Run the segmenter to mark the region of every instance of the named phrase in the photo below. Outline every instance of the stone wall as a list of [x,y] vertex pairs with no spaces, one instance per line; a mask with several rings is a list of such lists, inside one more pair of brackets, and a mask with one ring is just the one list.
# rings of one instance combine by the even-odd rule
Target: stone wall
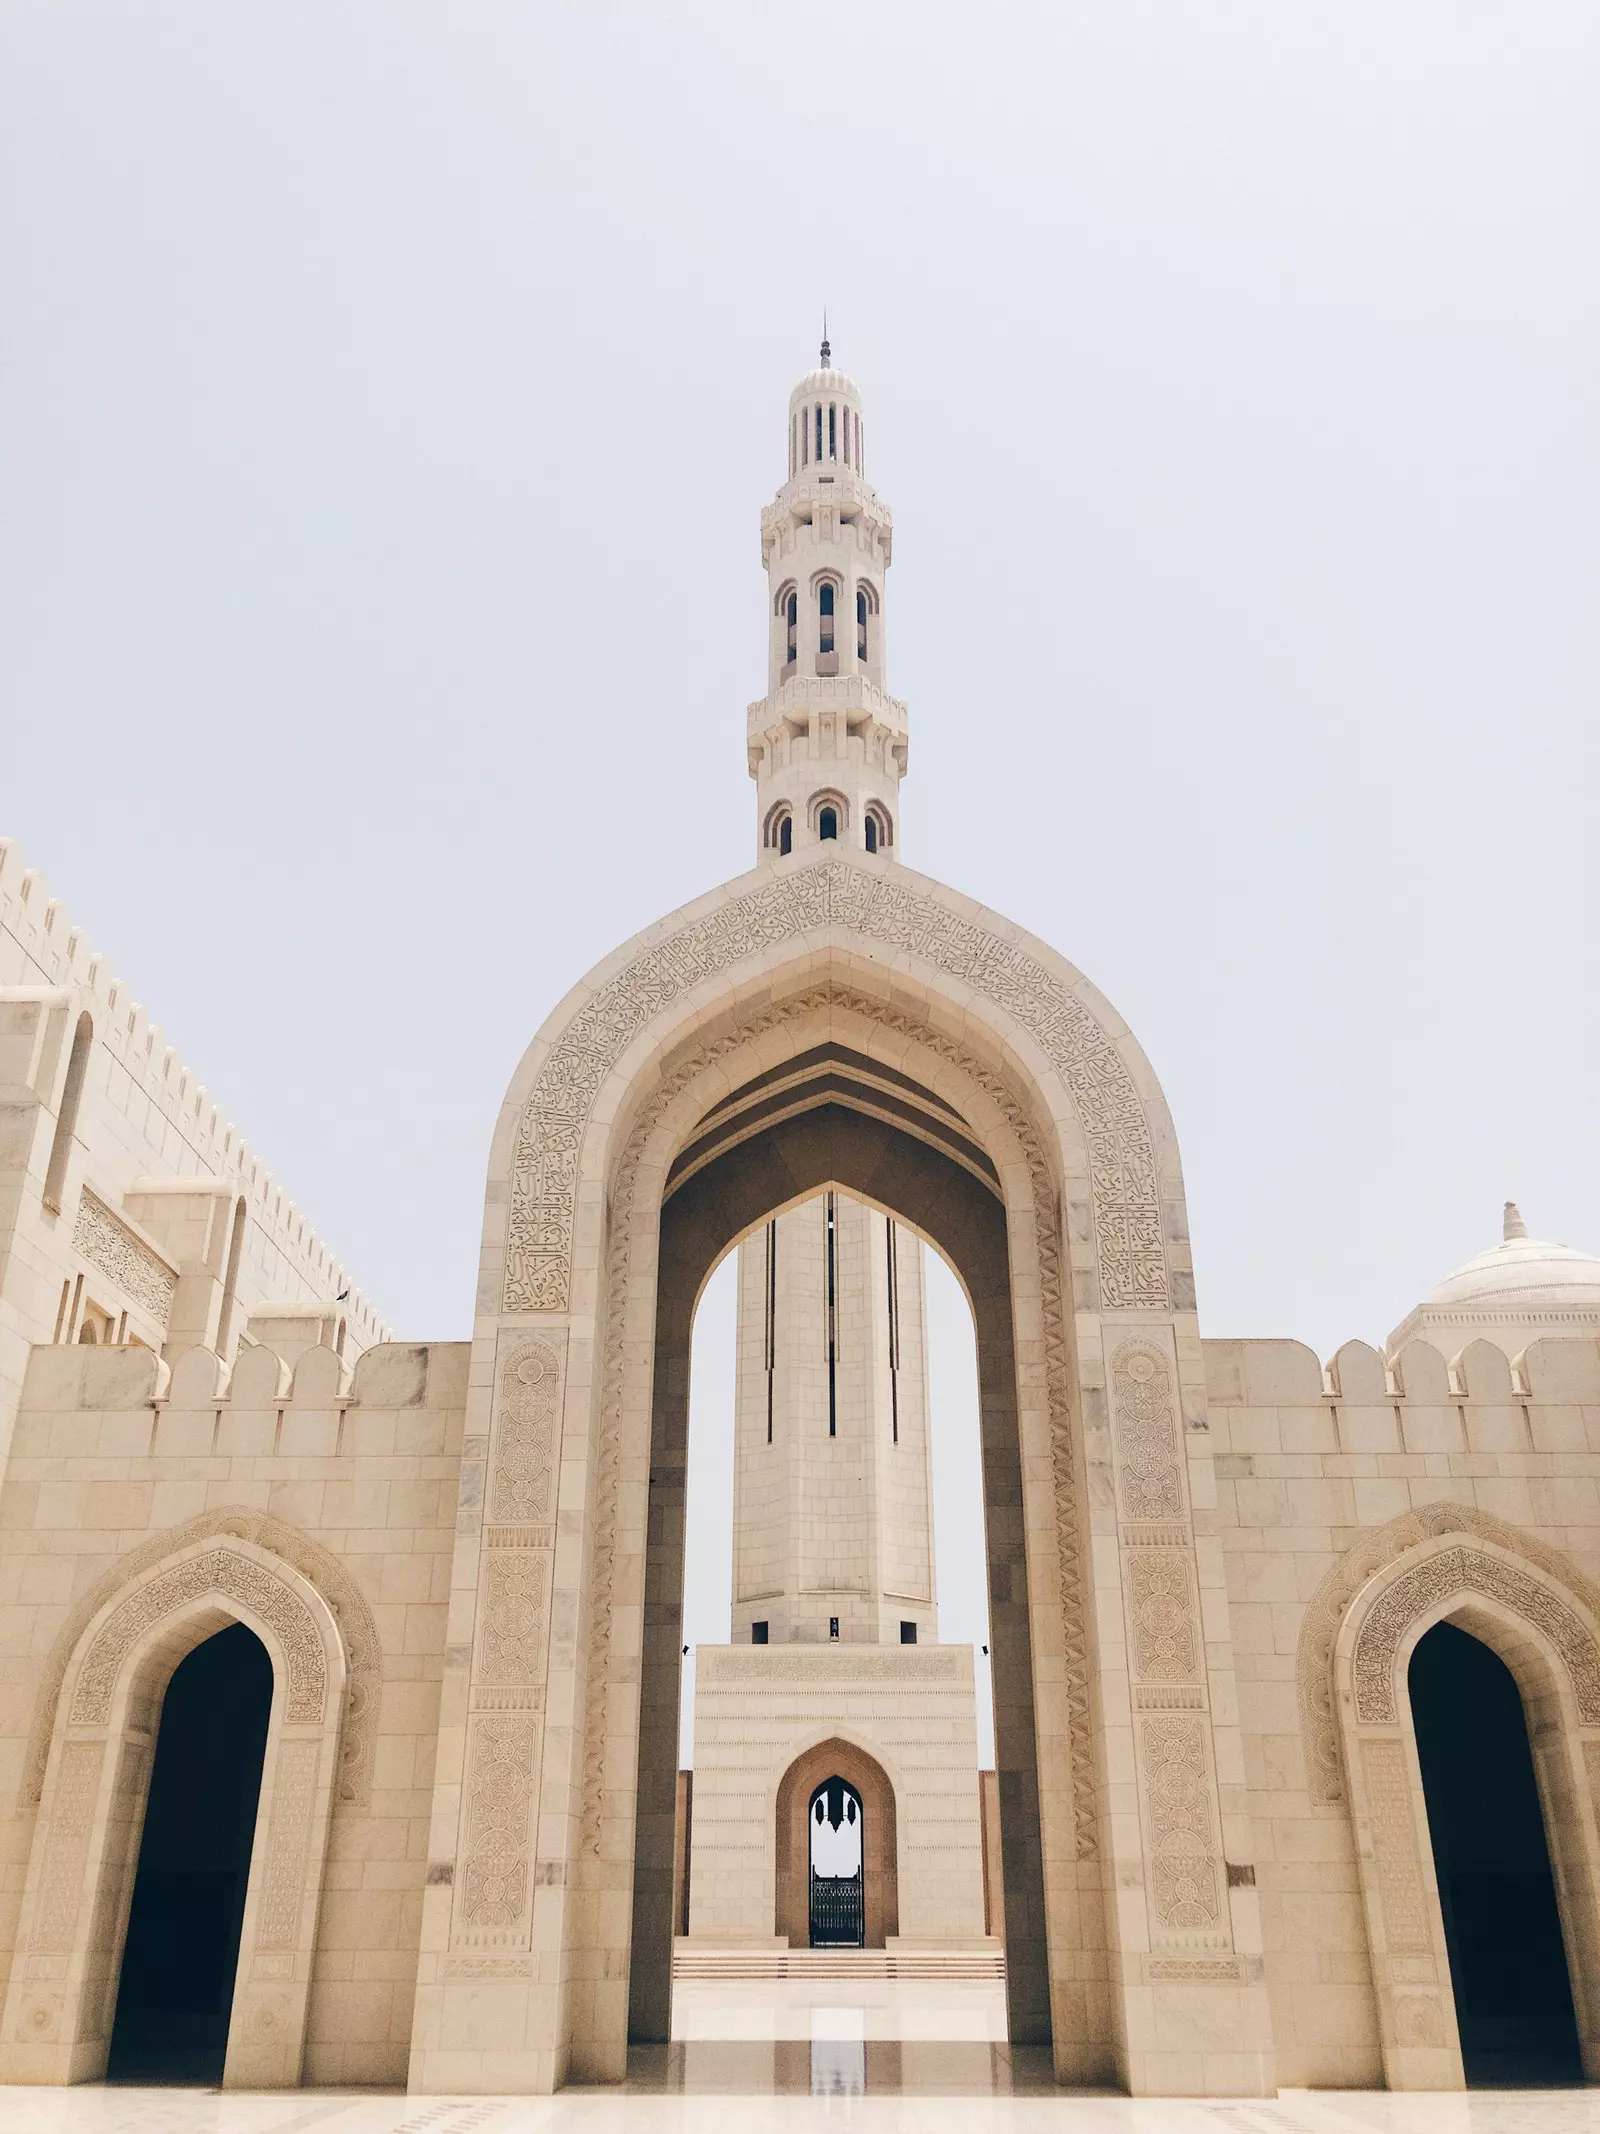
[[236,1533],[290,1561],[329,1601],[347,1650],[349,1683],[311,1990],[303,2080],[311,2084],[401,2084],[407,2077],[468,1360],[467,1344],[374,1347],[350,1371],[326,1348],[306,1352],[292,1377],[268,1349],[248,1350],[225,1385],[217,1357],[194,1349],[169,1374],[150,1350],[44,1346],[32,1352],[0,1506],[0,1951],[8,1970],[37,1817],[39,1788],[62,1669],[85,1626],[124,1581],[208,1532]]
[[1481,1341],[1453,1361],[1417,1342],[1389,1361],[1361,1343],[1346,1344],[1324,1370],[1311,1350],[1289,1341],[1207,1341],[1203,1343],[1217,1486],[1216,1525],[1226,1569],[1280,2083],[1289,2086],[1382,2086],[1385,2075],[1377,1998],[1332,1686],[1332,1644],[1357,1593],[1380,1569],[1431,1536],[1458,1529],[1551,1570],[1571,1589],[1600,1579],[1600,1347],[1588,1340],[1537,1341],[1515,1361]]

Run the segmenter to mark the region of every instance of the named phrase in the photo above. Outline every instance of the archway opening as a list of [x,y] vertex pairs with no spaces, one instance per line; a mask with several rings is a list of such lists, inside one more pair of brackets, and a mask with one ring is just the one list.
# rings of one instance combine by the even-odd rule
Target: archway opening
[[273,1688],[272,1662],[260,1640],[245,1625],[235,1624],[200,1643],[175,1669],[163,1699],[120,1977],[108,2066],[113,2080],[213,2084],[223,2073]]
[[1419,1640],[1409,1666],[1409,1690],[1454,1993],[1465,2076],[1469,2084],[1522,2086],[1581,2084],[1583,2073],[1568,1967],[1541,1805],[1520,1692],[1508,1667],[1485,1643],[1450,1623],[1439,1623]]
[[[665,2043],[670,2038],[674,1932],[684,1894],[678,1832],[701,1818],[700,1786],[681,1821],[679,1773],[655,1748],[677,1736],[680,1716],[691,1337],[697,1304],[712,1271],[732,1246],[763,1231],[775,1211],[801,1210],[820,1196],[860,1202],[878,1227],[888,1215],[946,1257],[959,1279],[976,1334],[981,1494],[994,1686],[996,1847],[990,1885],[1003,1901],[1005,2028],[1012,2046],[1048,2046],[1051,2037],[1030,1619],[1007,1211],[994,1166],[959,1115],[898,1073],[888,1096],[872,1063],[830,1043],[789,1062],[776,1093],[774,1071],[722,1100],[705,1115],[670,1167],[661,1221],[654,1352],[650,1541],[647,1549],[630,1982],[630,2036],[635,2043]],[[779,1642],[752,1592],[750,1621],[734,1645]],[[882,1115],[891,1109],[914,1116],[915,1133]],[[812,1775],[813,1785],[843,1767],[836,1760]],[[802,1860],[808,1790],[799,1797]],[[760,1668],[774,1680],[785,1677],[783,1662]],[[836,1636],[825,1614],[819,1637]]]
[[861,1797],[849,1782],[835,1773],[812,1790],[808,1811],[808,1927],[810,1947],[865,1947],[864,1866],[864,1821]]

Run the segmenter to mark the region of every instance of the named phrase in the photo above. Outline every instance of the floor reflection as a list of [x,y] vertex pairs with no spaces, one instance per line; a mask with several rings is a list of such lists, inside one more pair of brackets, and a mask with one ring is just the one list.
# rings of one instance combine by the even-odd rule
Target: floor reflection
[[809,2040],[681,2040],[668,2045],[630,2049],[626,2089],[632,2093],[844,2096],[917,2095],[929,2097],[1058,2096],[1049,2051],[976,2041],[889,2040],[815,2035]]

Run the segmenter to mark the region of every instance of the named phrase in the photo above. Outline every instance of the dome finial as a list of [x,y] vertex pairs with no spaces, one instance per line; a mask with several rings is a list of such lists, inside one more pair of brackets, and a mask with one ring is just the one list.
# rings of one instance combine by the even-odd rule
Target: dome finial
[[1509,1200],[1504,1204],[1503,1219],[1503,1239],[1509,1241],[1526,1238],[1527,1234],[1526,1224],[1516,1203]]
[[831,349],[828,335],[827,314],[824,306],[822,339],[820,350],[820,367],[825,370],[831,367]]

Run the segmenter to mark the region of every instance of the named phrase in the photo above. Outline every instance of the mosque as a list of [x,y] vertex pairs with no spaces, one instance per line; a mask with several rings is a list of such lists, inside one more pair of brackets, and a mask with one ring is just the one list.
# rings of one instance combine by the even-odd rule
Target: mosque
[[[1533,1239],[1509,1204],[1502,1236],[1407,1312],[1383,1347],[1212,1338],[1199,1327],[1179,1153],[1156,1073],[1106,998],[1053,948],[905,863],[899,811],[910,715],[886,688],[891,515],[865,474],[872,444],[859,391],[824,350],[789,398],[778,493],[761,517],[769,671],[744,737],[756,794],[754,867],[618,948],[553,1009],[516,1066],[492,1137],[472,1338],[421,1344],[399,1338],[11,844],[0,845],[0,2083],[65,2084],[130,2074],[249,2087],[403,2083],[420,2092],[523,2093],[624,2077],[629,2046],[669,2038],[674,1975],[790,1960],[978,1966],[1003,1979],[1011,2043],[1048,2053],[1057,2081],[1149,2095],[1270,2096],[1281,2086],[1429,2089],[1600,2076],[1600,1258]],[[940,1641],[931,1509],[924,1261],[932,1248],[957,1272],[976,1328],[995,1763],[980,1772],[973,1650]],[[738,1255],[733,1596],[727,1643],[697,1652],[693,1775],[678,1771],[691,1324],[706,1277]]]

